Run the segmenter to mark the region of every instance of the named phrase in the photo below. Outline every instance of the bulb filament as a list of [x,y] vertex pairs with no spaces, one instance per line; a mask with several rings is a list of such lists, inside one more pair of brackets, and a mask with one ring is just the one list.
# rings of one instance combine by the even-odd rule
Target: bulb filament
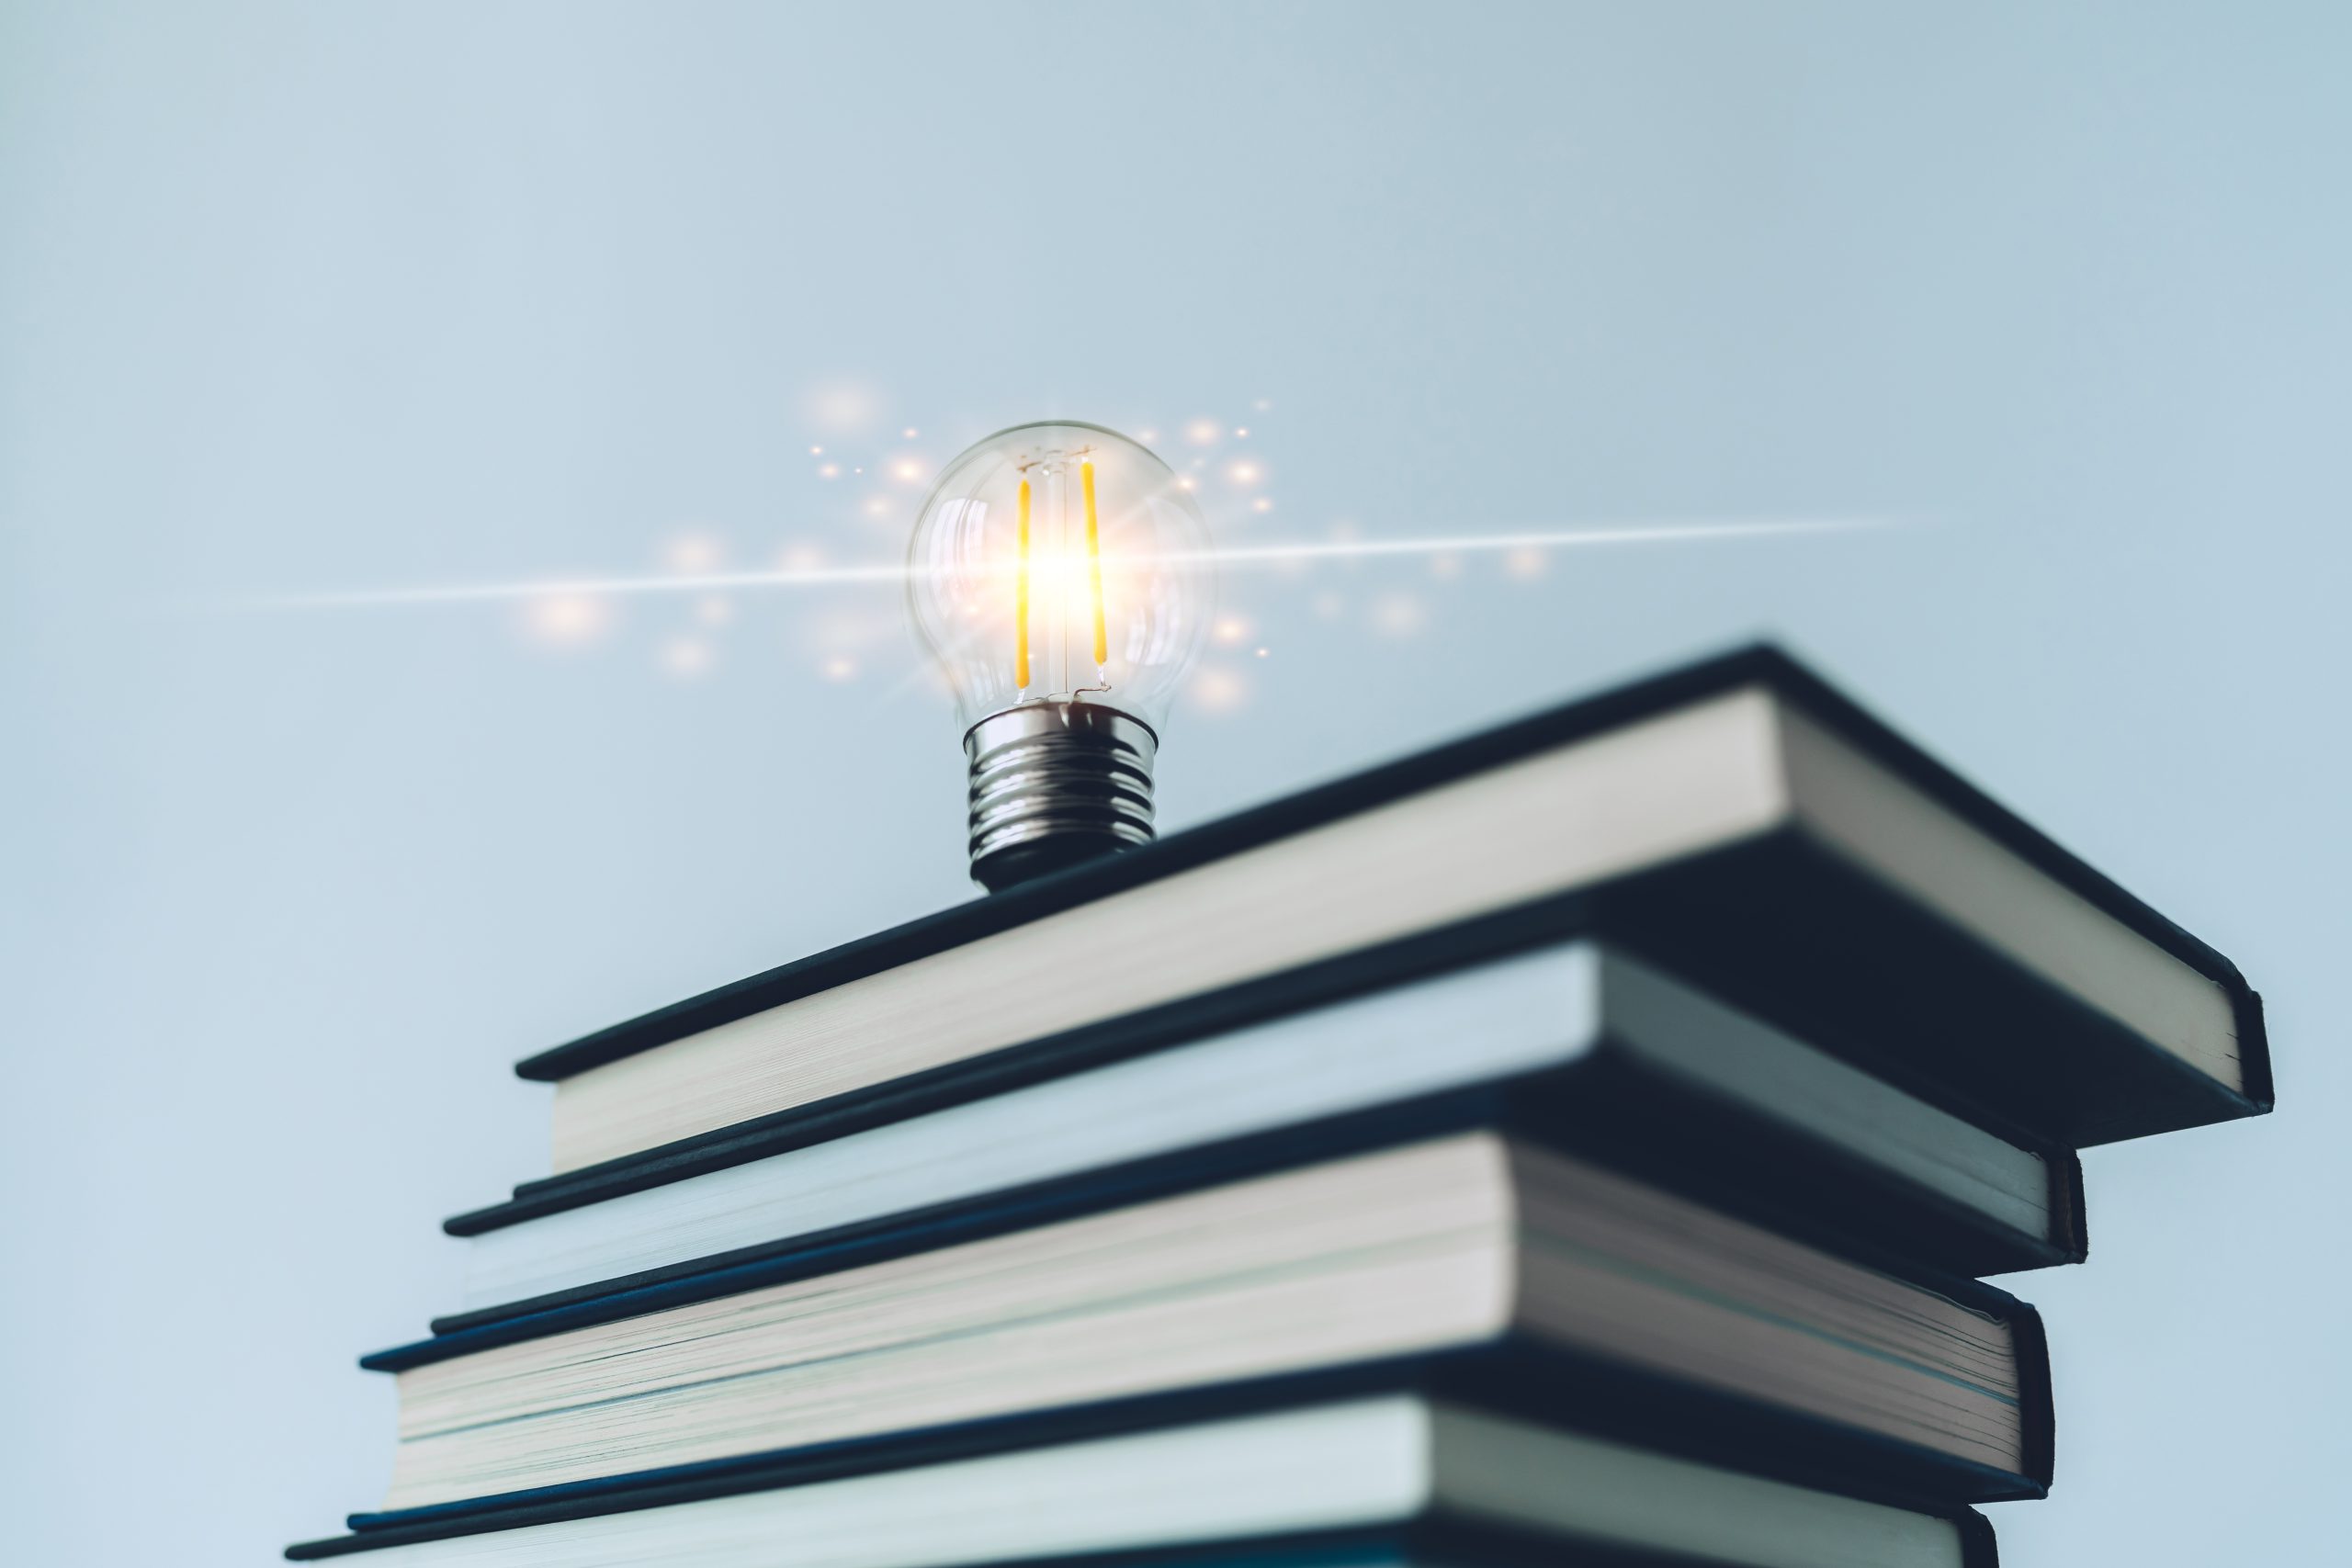
[[1016,636],[1015,666],[1016,689],[1025,691],[1030,684],[1029,621],[1031,534],[1031,486],[1024,479],[1019,485],[1018,497],[1016,599],[1015,616]]
[[[1071,685],[1071,694],[1088,691],[1108,691],[1108,639],[1102,563],[1100,522],[1092,463],[1082,460],[1078,467],[1084,514],[1087,592],[1091,615],[1091,649],[1098,682],[1093,686]],[[1014,671],[1016,689],[1025,693],[1033,683],[1030,618],[1035,558],[1033,543],[1033,489],[1025,478],[1018,485],[1014,623],[1015,629]],[[1049,585],[1056,604],[1066,604],[1072,591],[1072,559],[1062,547],[1048,552]],[[1061,477],[1067,470],[1048,468],[1049,485],[1046,501],[1050,534],[1057,539],[1067,538],[1061,528],[1067,515]],[[1058,609],[1051,640],[1049,680],[1058,678],[1063,643]]]
[[1090,462],[1081,462],[1080,472],[1084,505],[1091,618],[1093,660],[1098,671],[1098,681],[1107,683],[1107,636],[1101,561],[1099,529],[1093,465]]

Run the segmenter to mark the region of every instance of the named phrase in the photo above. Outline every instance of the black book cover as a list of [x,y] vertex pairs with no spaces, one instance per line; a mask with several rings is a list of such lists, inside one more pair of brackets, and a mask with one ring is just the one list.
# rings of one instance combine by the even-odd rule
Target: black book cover
[[[747,1121],[587,1168],[518,1184],[509,1201],[453,1216],[442,1224],[446,1234],[464,1237],[809,1145],[1178,1045],[1432,975],[1588,934],[1589,923],[1578,908],[1555,908],[1430,932],[1161,1007],[1118,1018]],[[2046,1241],[1998,1225],[1928,1195],[1925,1201],[1940,1212],[1921,1218],[1913,1231],[1921,1262],[1973,1276],[2079,1261],[2087,1254],[2079,1163],[2067,1146],[2045,1145],[2008,1128],[2004,1135],[2042,1156],[2052,1167],[2055,1231]],[[1650,1075],[1645,1093],[1661,1101],[1638,1125],[1659,1129],[1690,1106],[1731,1128],[1747,1119],[1690,1089]],[[1708,1142],[1692,1145],[1701,1176],[1758,1144],[1753,1132],[1742,1132],[1713,1159]],[[1604,1046],[1580,1071],[1641,1075]],[[1871,1179],[1867,1168],[1830,1150],[1822,1156],[1861,1183]],[[1782,1172],[1743,1173],[1741,1180],[1783,1186]],[[1836,1211],[1853,1207],[1850,1199],[1816,1185]],[[1579,1111],[1573,1098],[1561,1098],[1555,1114],[1573,1121]],[[1529,1119],[1524,1129],[1541,1134],[1541,1119]],[[1792,1134],[1781,1143],[1793,1146],[1808,1143]]]
[[[887,1469],[925,1461],[901,1453],[976,1452],[1009,1444],[1012,1434],[1043,1433],[1028,1442],[1198,1418],[1229,1408],[1261,1408],[1344,1391],[1407,1385],[1816,1487],[1893,1502],[1961,1504],[2042,1495],[2050,1481],[2054,1437],[2045,1335],[2034,1309],[1996,1287],[1920,1268],[1913,1259],[1847,1244],[1842,1255],[2012,1325],[2025,1450],[2020,1471],[2006,1472],[1788,1408],[1512,1334],[1485,1345],[1110,1401],[1079,1409],[1013,1414],[924,1432],[854,1439],[627,1477],[591,1480],[514,1495],[354,1517],[355,1529],[625,1491],[780,1465],[797,1476],[809,1464],[836,1474],[843,1462]],[[1061,1216],[1046,1207],[1061,1195],[1041,1193],[989,1211],[948,1215],[480,1325],[365,1358],[363,1367],[391,1372],[534,1337],[824,1273],[891,1256],[1022,1228]],[[1457,1121],[1509,1114],[1509,1101],[1484,1090],[1442,1111]]]
[[1491,941],[1524,919],[1580,925],[1796,1035],[2022,1143],[2075,1147],[2261,1112],[2273,1103],[2269,1061],[2259,1000],[2230,962],[2041,834],[1775,649],[1759,645],[1640,682],[968,903],[684,1000],[526,1059],[516,1069],[526,1078],[548,1082],[1463,777],[1738,688],[1765,687],[2088,903],[2214,982],[2230,999],[2245,1089],[2233,1091],[1789,829],[1471,924]]
[[1917,1511],[1949,1515],[1970,1504],[2037,1497],[2048,1493],[2053,1441],[2045,1345],[2033,1310],[1989,1286],[1955,1282],[1956,1300],[1998,1309],[2017,1326],[2027,1440],[2024,1469],[2011,1473],[1798,1412],[1515,1337],[1476,1348],[1132,1397],[712,1461],[400,1510],[350,1516],[351,1536],[289,1548],[288,1556],[306,1558],[816,1482],[1402,1390],[1653,1449],[1708,1464]]
[[[371,1355],[362,1365],[384,1371],[742,1290],[967,1241],[1446,1133],[1487,1126],[1635,1176],[1663,1189],[1830,1251],[1964,1277],[2081,1261],[2086,1248],[2080,1162],[2068,1151],[2047,1152],[2054,1235],[2046,1239],[2009,1226],[1928,1189],[1893,1179],[1844,1150],[1712,1095],[1691,1081],[1659,1073],[1604,1042],[1588,1056],[1562,1067],[1320,1119],[757,1245],[434,1319],[435,1340]],[[648,1184],[636,1182],[516,1201],[450,1223],[469,1235]],[[754,1135],[731,1128],[726,1165],[823,1140],[797,1111]]]
[[[1393,1525],[1319,1530],[1079,1554],[975,1562],[967,1568],[1723,1568],[1723,1560],[1562,1538],[1434,1512],[1420,1518]],[[477,1532],[466,1527],[421,1525],[301,1543],[286,1549],[289,1560],[309,1561]],[[1948,1516],[1958,1528],[1964,1568],[1997,1568],[1997,1551],[1990,1524],[1973,1510],[1962,1509]],[[517,1518],[503,1522],[499,1529],[588,1516],[557,1510],[543,1518]]]

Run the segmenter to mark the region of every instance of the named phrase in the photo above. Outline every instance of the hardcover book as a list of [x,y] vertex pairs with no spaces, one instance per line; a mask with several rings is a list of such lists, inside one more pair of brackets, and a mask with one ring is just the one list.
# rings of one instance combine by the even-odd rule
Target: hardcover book
[[1774,1228],[1851,1243],[1967,1276],[2077,1260],[2084,1253],[2080,1164],[2069,1151],[2020,1148],[1706,998],[1604,944],[1571,942],[1472,964],[895,1121],[843,1132],[838,1112],[780,1118],[729,1140],[648,1155],[449,1222],[470,1251],[464,1309],[435,1322],[435,1333],[463,1332],[796,1253],[841,1260],[897,1235],[965,1234],[992,1213],[1026,1224],[1443,1130],[1487,1123],[1604,1163]]
[[1665,1412],[1677,1431],[1728,1438],[1759,1468],[1801,1447],[1834,1485],[1959,1503],[2041,1495],[2049,1481],[2051,1426],[2043,1342],[2030,1309],[1986,1285],[1892,1272],[1829,1254],[1577,1160],[1485,1131],[1459,1134],[822,1273],[763,1281],[750,1272],[671,1306],[623,1303],[599,1320],[532,1337],[452,1335],[377,1359],[399,1376],[401,1431],[388,1508],[401,1511],[650,1474],[685,1465],[1422,1357],[1455,1356],[1526,1387],[1565,1390],[1555,1421],[1650,1442]]
[[1411,1393],[1338,1401],[779,1485],[775,1472],[753,1470],[682,1481],[662,1490],[528,1504],[503,1516],[420,1517],[288,1550],[297,1562],[365,1551],[375,1568],[604,1568],[654,1562],[684,1568],[917,1568],[1057,1562],[1064,1568],[1995,1568],[1992,1532],[1973,1511],[1905,1509],[1792,1486]]
[[557,1084],[553,1127],[558,1177],[887,1089],[902,1115],[935,1095],[964,1098],[976,1070],[1005,1081],[1420,973],[1566,935],[1600,934],[1679,978],[1970,1121],[2030,1145],[2072,1148],[2259,1112],[2272,1099],[2259,1002],[2232,964],[1894,734],[1784,655],[1755,648],[1632,685],[968,904],[674,1005],[524,1061],[522,1076]]

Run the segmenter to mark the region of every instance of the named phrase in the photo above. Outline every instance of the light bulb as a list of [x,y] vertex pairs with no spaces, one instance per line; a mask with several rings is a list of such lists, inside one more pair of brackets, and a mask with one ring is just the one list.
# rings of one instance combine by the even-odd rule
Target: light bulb
[[1099,425],[1047,421],[1002,430],[950,462],[922,508],[909,547],[909,606],[919,635],[942,667],[957,701],[967,761],[970,861],[973,878],[992,890],[1153,837],[1153,766],[1169,708],[1210,615],[1214,577],[1205,526],[1197,507],[1166,464],[1136,442]]

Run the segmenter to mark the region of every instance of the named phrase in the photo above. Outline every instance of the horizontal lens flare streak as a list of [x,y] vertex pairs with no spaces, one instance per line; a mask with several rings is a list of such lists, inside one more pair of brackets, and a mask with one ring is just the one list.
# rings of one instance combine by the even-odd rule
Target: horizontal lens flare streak
[[534,580],[522,581],[400,589],[337,591],[247,601],[250,607],[296,609],[510,601],[561,595],[633,595],[744,589],[811,587],[904,582],[912,573],[902,562],[869,565],[685,575]]
[[[1298,561],[1698,543],[1880,531],[1912,525],[1905,521],[1871,517],[1707,521],[1574,526],[1558,529],[1404,538],[1276,542],[1226,547],[1204,552],[1148,556],[1142,560],[1205,561],[1221,570],[1239,570]],[[903,583],[922,570],[895,562],[758,571],[551,580],[401,589],[343,591],[247,600],[243,608],[318,609],[527,600],[551,596],[634,595]],[[1069,572],[1078,564],[1048,558],[1036,564],[1044,571]],[[1099,583],[1100,558],[1088,562],[1093,583]],[[1001,570],[1018,576],[1021,569],[1008,563]]]
[[1387,540],[1367,539],[1282,543],[1223,547],[1203,555],[1220,568],[1318,558],[1354,558],[1538,548],[1630,546],[1865,531],[1901,526],[1894,521],[1876,519],[1816,519],[1802,520],[1610,525],[1546,531]]

